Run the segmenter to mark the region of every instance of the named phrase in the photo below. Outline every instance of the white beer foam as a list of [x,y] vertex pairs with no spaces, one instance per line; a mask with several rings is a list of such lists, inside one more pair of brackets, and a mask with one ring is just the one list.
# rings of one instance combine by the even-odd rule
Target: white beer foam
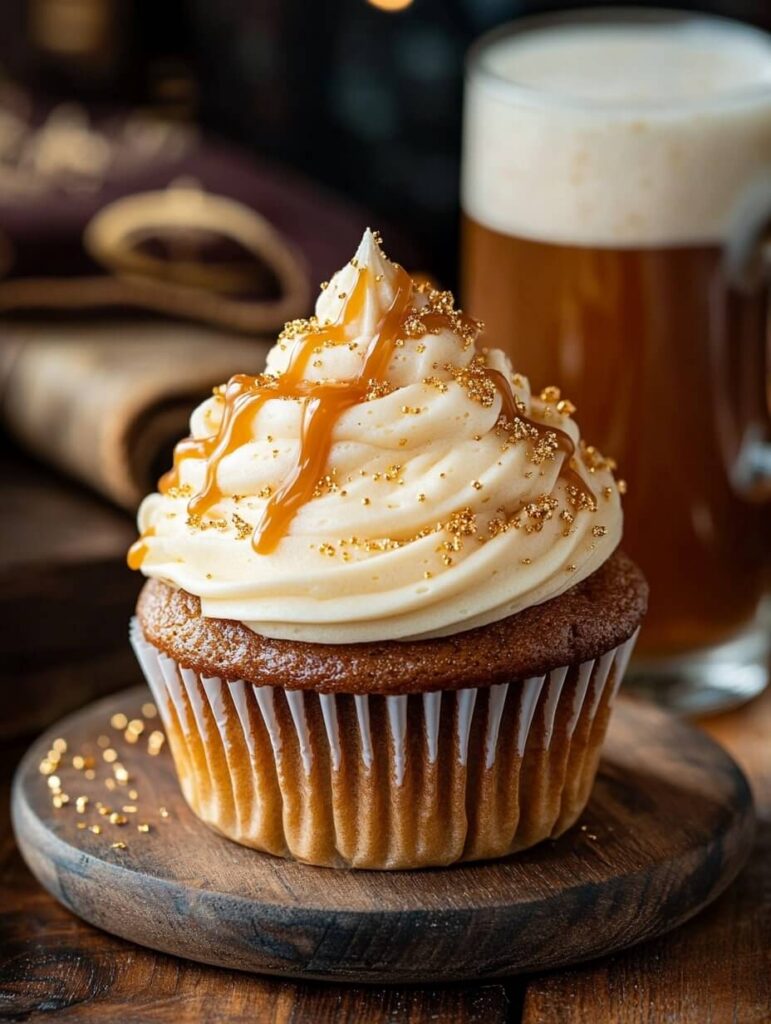
[[762,32],[721,19],[701,17],[672,22],[548,26],[495,36],[478,48],[470,66],[466,90],[462,199],[465,212],[478,222],[502,233],[560,243],[625,247],[717,242],[725,238],[737,203],[749,188],[771,172],[771,37]]

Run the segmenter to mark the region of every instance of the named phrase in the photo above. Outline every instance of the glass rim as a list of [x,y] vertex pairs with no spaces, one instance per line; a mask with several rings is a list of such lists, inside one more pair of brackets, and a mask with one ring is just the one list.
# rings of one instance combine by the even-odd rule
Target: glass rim
[[595,99],[562,95],[519,82],[485,65],[485,58],[490,49],[502,40],[552,26],[622,25],[629,22],[649,25],[702,24],[725,29],[733,34],[765,44],[771,61],[771,34],[760,27],[734,19],[702,12],[670,8],[656,8],[610,6],[558,11],[532,15],[510,21],[479,36],[471,45],[465,58],[465,79],[467,87],[472,81],[480,82],[500,95],[528,106],[547,110],[606,115],[642,114],[663,118],[688,113],[713,111],[765,100],[771,103],[771,82],[714,95],[708,98],[674,100],[664,105],[642,101],[622,103],[604,103]]

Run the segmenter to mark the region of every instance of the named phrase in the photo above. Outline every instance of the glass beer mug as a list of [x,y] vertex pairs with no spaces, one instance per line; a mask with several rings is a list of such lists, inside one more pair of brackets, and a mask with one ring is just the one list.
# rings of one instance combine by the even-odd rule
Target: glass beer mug
[[616,459],[627,481],[624,547],[647,573],[652,597],[632,676],[661,702],[685,711],[713,710],[757,693],[767,682],[770,628],[766,601],[771,544],[767,286],[765,242],[771,237],[771,36],[723,19],[665,12],[607,9],[523,20],[483,37],[473,49],[468,63],[464,128],[462,275],[464,308],[485,322],[490,343],[507,349],[516,368],[528,375],[535,390],[554,383],[575,403],[586,440]]

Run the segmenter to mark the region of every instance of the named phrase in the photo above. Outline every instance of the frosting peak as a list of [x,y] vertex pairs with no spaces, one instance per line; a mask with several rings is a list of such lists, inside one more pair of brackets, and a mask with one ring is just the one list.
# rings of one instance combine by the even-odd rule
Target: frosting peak
[[257,377],[236,376],[193,412],[190,437],[177,446],[174,467],[139,510],[140,539],[129,562],[199,596],[204,615],[238,619],[263,635],[335,643],[444,635],[498,619],[557,595],[595,570],[615,548],[621,533],[620,504],[609,461],[581,443],[570,405],[552,388],[533,398],[526,380],[513,372],[503,352],[476,349],[480,325],[454,308],[451,294],[415,284],[403,269],[386,258],[375,234],[367,229],[353,259],[322,289],[313,318],[288,324],[268,357],[266,373]]
[[[385,257],[379,243],[379,238],[367,227],[353,259],[343,268],[336,273],[328,284],[323,286],[316,303],[315,314],[320,323],[335,322],[344,310],[346,301],[358,286],[362,287],[361,305],[355,309],[349,308],[345,317],[345,330],[349,336],[375,334],[379,321],[392,304],[396,296],[401,269]],[[367,271],[364,281],[360,281],[362,269]]]

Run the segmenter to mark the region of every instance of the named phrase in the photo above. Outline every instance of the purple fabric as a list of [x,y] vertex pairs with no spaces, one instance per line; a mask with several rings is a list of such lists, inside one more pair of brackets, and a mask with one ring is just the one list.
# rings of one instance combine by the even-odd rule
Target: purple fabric
[[[6,277],[75,276],[102,272],[82,246],[82,231],[98,210],[124,195],[166,188],[174,180],[185,176],[196,179],[207,192],[232,197],[259,212],[304,255],[312,294],[320,283],[350,258],[370,217],[363,210],[290,170],[255,159],[218,140],[206,138],[198,142],[183,158],[170,161],[157,158],[151,165],[126,174],[115,173],[94,190],[71,190],[52,188],[31,196],[0,194],[0,229],[12,242],[15,259]],[[411,265],[410,247],[389,236],[389,253]]]

